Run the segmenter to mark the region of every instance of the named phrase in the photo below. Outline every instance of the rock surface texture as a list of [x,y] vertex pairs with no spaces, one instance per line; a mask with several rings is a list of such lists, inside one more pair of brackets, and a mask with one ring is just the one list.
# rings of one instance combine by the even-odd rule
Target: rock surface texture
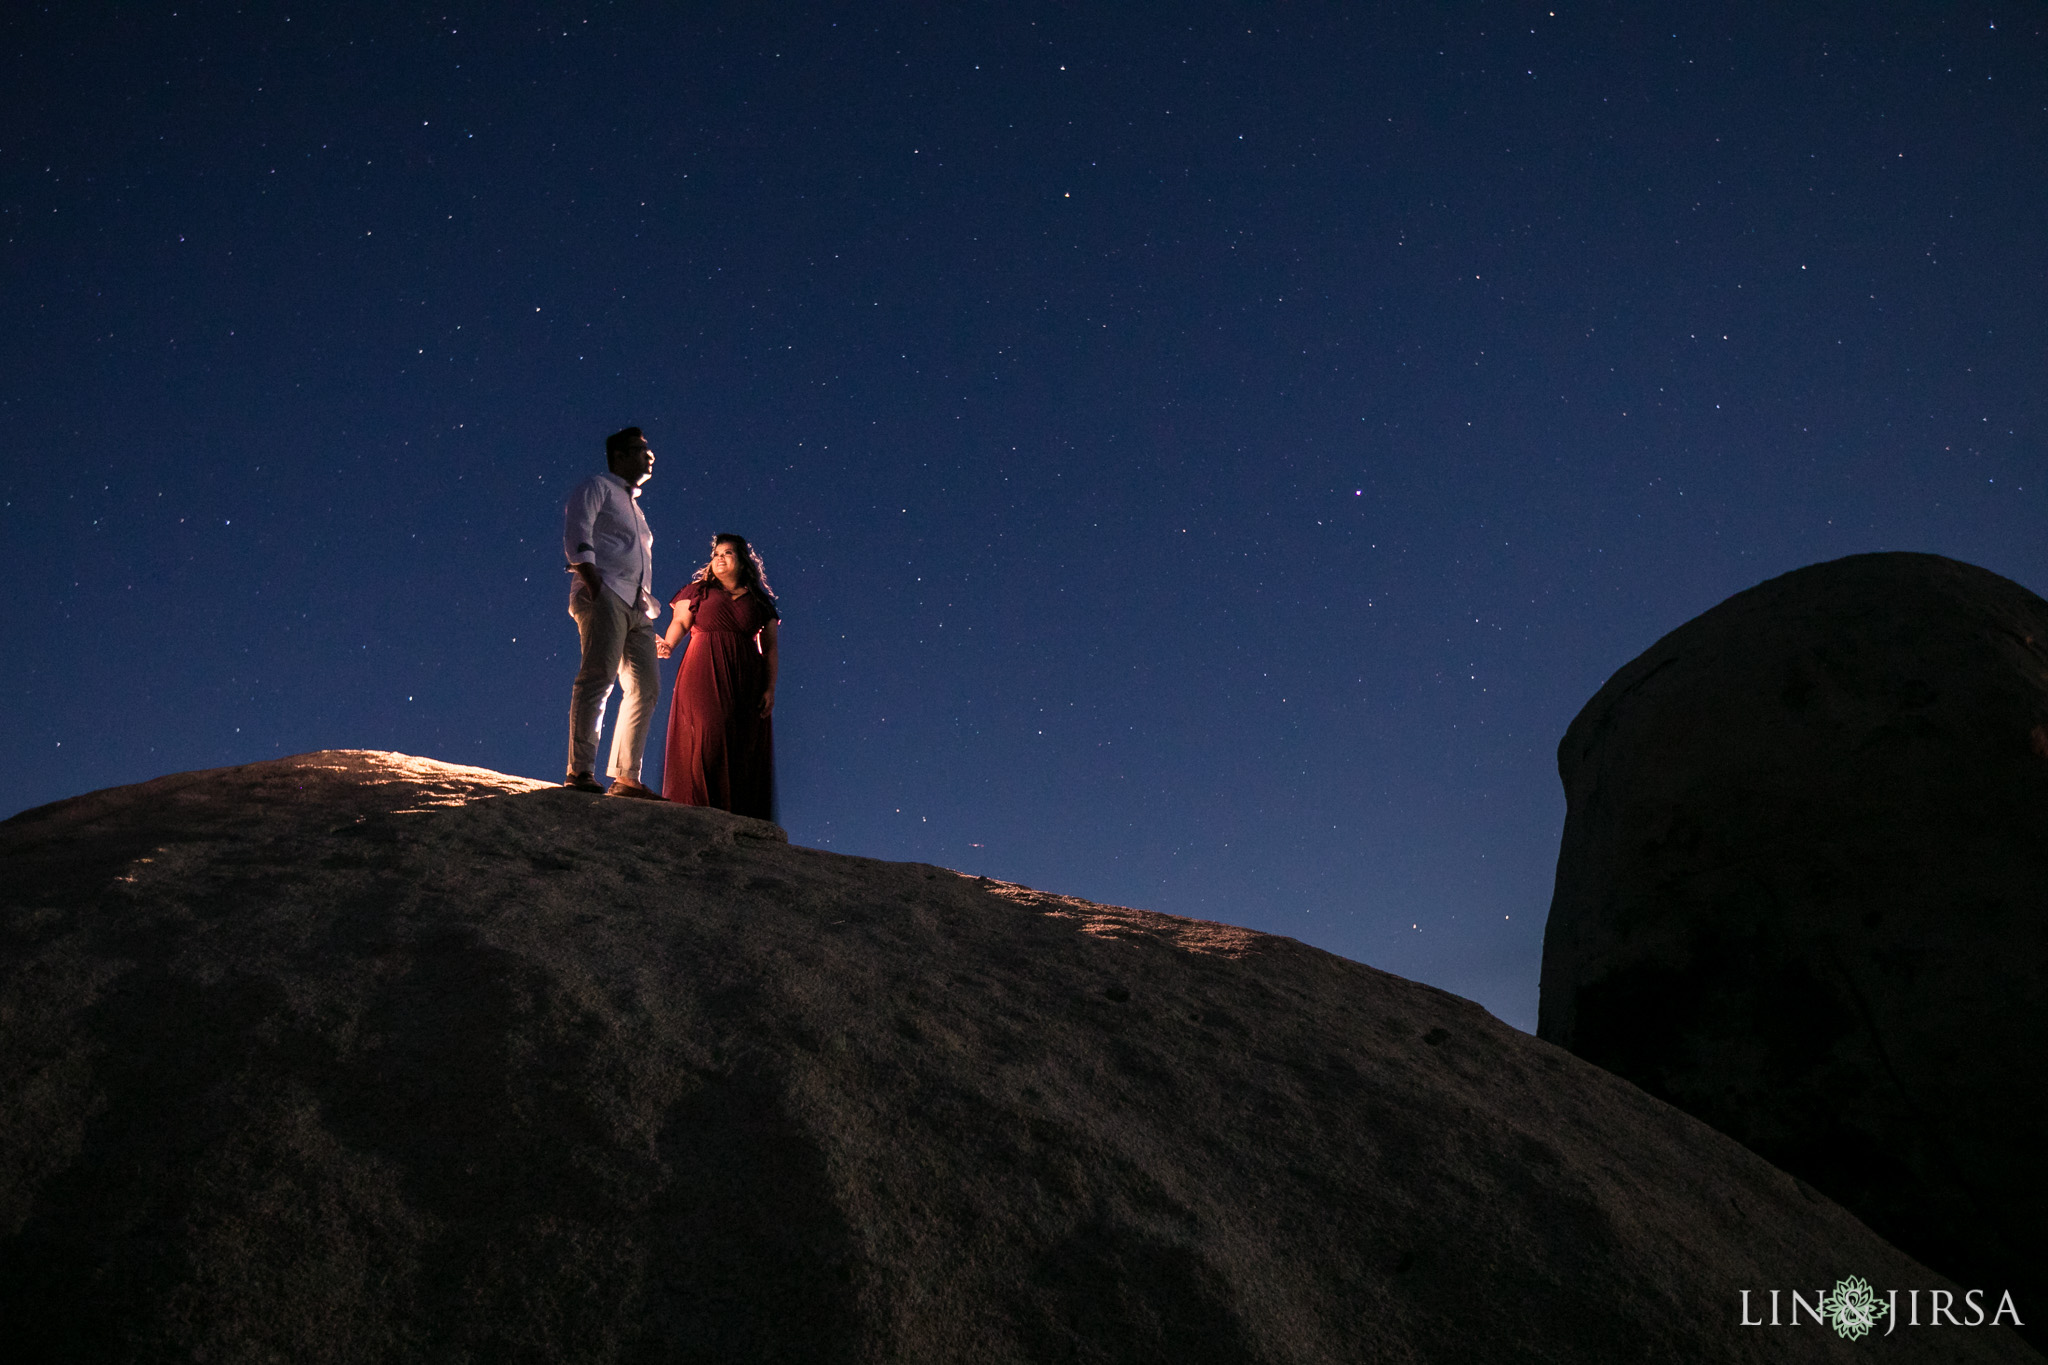
[[2035,1344],[2048,1313],[2048,1163],[2048,672],[2048,602],[1996,574],[1931,555],[1861,555],[1795,571],[1737,595],[1673,632],[1613,676],[1570,726],[1558,756],[1569,805],[1545,946],[1538,1033],[1699,1117],[1829,1195],[1922,1262],[1969,1284],[2012,1289]]
[[[1884,1289],[1944,1286],[1836,1205],[1694,1119],[1458,998],[1277,937],[1028,891],[943,870],[792,848],[775,826],[685,807],[607,800],[397,755],[338,752],[161,779],[27,812],[0,826],[0,1309],[9,1360],[255,1362],[690,1361],[1525,1362],[1863,1360],[1871,1347],[1817,1326],[1741,1328],[1739,1291],[1820,1290],[1853,1273]],[[1895,1334],[1887,1359],[2037,1360],[2008,1329]]]

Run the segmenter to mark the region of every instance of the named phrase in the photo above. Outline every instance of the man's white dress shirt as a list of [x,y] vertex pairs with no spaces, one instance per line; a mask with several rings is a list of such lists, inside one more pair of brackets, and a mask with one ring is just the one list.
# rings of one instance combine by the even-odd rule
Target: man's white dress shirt
[[652,534],[636,502],[640,492],[617,475],[608,471],[594,475],[577,486],[568,497],[565,512],[564,548],[569,564],[593,564],[602,582],[624,602],[638,607],[650,620],[658,615],[659,605],[652,596],[651,557]]

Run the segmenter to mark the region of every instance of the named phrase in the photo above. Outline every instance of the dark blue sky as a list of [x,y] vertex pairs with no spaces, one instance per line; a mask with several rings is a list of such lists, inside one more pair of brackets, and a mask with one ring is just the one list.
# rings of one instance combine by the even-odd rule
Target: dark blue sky
[[649,5],[241,8],[176,4],[13,6],[0,26],[0,515],[17,575],[7,602],[0,813],[119,782],[327,747],[387,748],[548,778],[560,775],[574,640],[560,567],[560,503],[618,425],[643,425],[660,461],[645,498],[664,596],[727,528],[756,540],[786,613],[777,721],[783,817],[795,841],[1280,932],[1470,996],[1527,1029],[1562,811],[1554,744],[1599,683],[1658,636],[1746,585],[1809,562],[1876,548],[1939,551],[2047,587],[2048,9],[2031,4],[1552,4],[730,8]]

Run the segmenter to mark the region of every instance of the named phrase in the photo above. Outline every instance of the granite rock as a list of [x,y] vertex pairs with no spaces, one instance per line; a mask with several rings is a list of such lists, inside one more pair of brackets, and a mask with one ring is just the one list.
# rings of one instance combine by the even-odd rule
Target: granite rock
[[[162,779],[25,812],[0,829],[0,1310],[11,1361],[676,1361],[1529,1362],[1863,1360],[1866,1349],[1822,1327],[1740,1327],[1741,1291],[1821,1290],[1854,1273],[1883,1288],[1951,1289],[1826,1198],[1700,1122],[1460,999],[1280,937],[1062,897],[952,872],[791,847],[775,826],[709,811],[595,797],[397,755],[342,751]],[[2036,1360],[2008,1329],[1894,1335],[1897,1359]]]
[[1614,675],[1572,723],[1558,751],[1568,809],[1544,951],[1538,1035],[1613,1071],[1718,1128],[1835,1199],[1923,1263],[1975,1286],[2011,1288],[2032,1333],[2048,1313],[2048,1269],[2039,1238],[2048,1221],[2048,1085],[2048,601],[1988,571],[1928,554],[1865,554],[1797,570],[1739,594],[1672,632]]

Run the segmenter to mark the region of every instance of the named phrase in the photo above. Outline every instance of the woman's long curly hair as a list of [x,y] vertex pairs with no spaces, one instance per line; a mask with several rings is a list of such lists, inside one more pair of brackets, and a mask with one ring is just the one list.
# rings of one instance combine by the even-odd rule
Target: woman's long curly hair
[[[772,601],[776,596],[766,579],[763,561],[744,536],[733,533],[719,533],[712,538],[711,547],[714,553],[719,545],[731,545],[736,552],[741,586],[760,593]],[[715,581],[709,560],[695,575],[691,581],[699,583]]]

